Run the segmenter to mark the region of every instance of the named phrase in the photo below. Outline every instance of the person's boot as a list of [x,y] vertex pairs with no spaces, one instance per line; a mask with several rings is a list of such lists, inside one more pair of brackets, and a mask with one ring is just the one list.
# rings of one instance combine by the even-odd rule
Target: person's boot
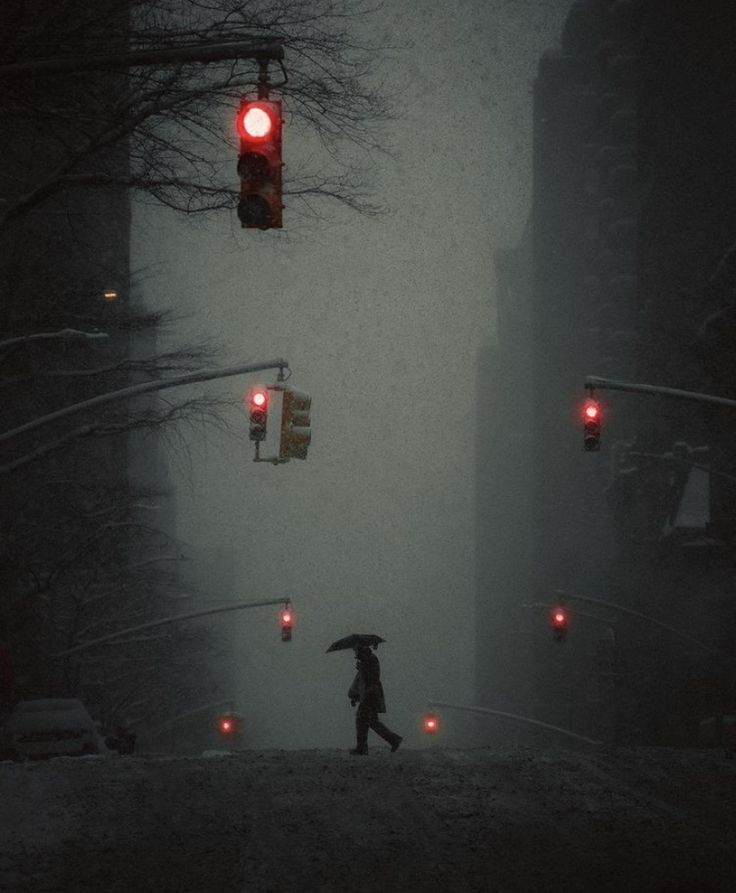
[[353,755],[366,755],[368,752],[367,746],[358,746],[355,748],[350,750],[349,753]]
[[399,747],[403,740],[403,736],[395,735],[390,745],[392,753],[396,751]]

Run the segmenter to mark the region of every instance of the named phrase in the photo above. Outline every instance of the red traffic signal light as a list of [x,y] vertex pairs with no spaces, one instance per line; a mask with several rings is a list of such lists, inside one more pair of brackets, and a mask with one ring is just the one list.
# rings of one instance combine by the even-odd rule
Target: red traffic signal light
[[249,406],[249,420],[250,424],[249,439],[255,441],[262,441],[266,438],[269,402],[269,393],[267,388],[263,386],[256,386],[249,391],[247,399]]
[[601,424],[601,409],[600,404],[595,400],[590,398],[585,401],[583,412],[584,436],[584,447],[585,451],[596,451],[600,449]]
[[423,719],[423,726],[425,733],[432,734],[436,734],[439,729],[439,720],[435,713],[427,713]]
[[274,127],[271,115],[260,103],[247,103],[241,109],[238,119],[238,127],[240,135],[245,139],[266,139]]
[[281,637],[282,641],[291,641],[293,622],[293,612],[289,605],[281,610],[279,620],[281,628]]
[[550,615],[550,621],[552,628],[554,637],[556,641],[563,641],[567,636],[569,621],[568,610],[564,607],[559,605],[552,608]]
[[242,100],[236,121],[237,130],[240,138],[240,149],[237,169],[241,182],[238,216],[243,228],[254,228],[265,229],[282,227],[282,110],[280,100]]
[[238,714],[233,712],[229,712],[219,716],[218,727],[220,734],[227,738],[241,737],[242,732],[242,717]]

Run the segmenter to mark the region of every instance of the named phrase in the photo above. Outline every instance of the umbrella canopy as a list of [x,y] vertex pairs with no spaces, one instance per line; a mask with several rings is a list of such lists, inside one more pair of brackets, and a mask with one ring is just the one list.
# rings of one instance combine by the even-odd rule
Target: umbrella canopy
[[371,646],[375,650],[380,643],[386,640],[374,634],[351,634],[332,643],[325,653],[341,650],[353,649],[362,644]]

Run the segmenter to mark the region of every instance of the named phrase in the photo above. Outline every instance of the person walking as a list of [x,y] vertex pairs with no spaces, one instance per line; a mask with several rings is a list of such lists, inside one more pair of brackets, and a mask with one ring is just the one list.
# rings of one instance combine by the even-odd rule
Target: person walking
[[384,692],[380,678],[380,662],[367,644],[358,644],[355,648],[357,673],[350,687],[348,694],[352,706],[358,705],[356,713],[356,727],[357,743],[355,748],[349,751],[354,755],[364,755],[368,753],[367,735],[370,728],[389,744],[392,752],[396,751],[404,738],[391,730],[379,720],[378,714],[386,712]]

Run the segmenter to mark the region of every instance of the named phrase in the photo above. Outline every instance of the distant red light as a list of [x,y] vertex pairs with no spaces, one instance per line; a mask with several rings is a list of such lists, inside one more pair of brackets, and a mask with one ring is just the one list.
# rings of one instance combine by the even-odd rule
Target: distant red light
[[600,411],[599,406],[595,403],[588,403],[585,408],[585,415],[590,419],[594,419],[598,417]]
[[566,620],[564,612],[555,612],[553,620],[558,623],[562,623]]
[[433,714],[427,714],[424,718],[423,726],[426,733],[433,734],[438,731],[439,725],[438,718]]
[[259,391],[254,393],[253,398],[253,403],[258,406],[263,406],[266,402],[266,395],[262,392]]
[[292,614],[288,611],[281,611],[281,621],[282,625],[288,625],[292,623]]

